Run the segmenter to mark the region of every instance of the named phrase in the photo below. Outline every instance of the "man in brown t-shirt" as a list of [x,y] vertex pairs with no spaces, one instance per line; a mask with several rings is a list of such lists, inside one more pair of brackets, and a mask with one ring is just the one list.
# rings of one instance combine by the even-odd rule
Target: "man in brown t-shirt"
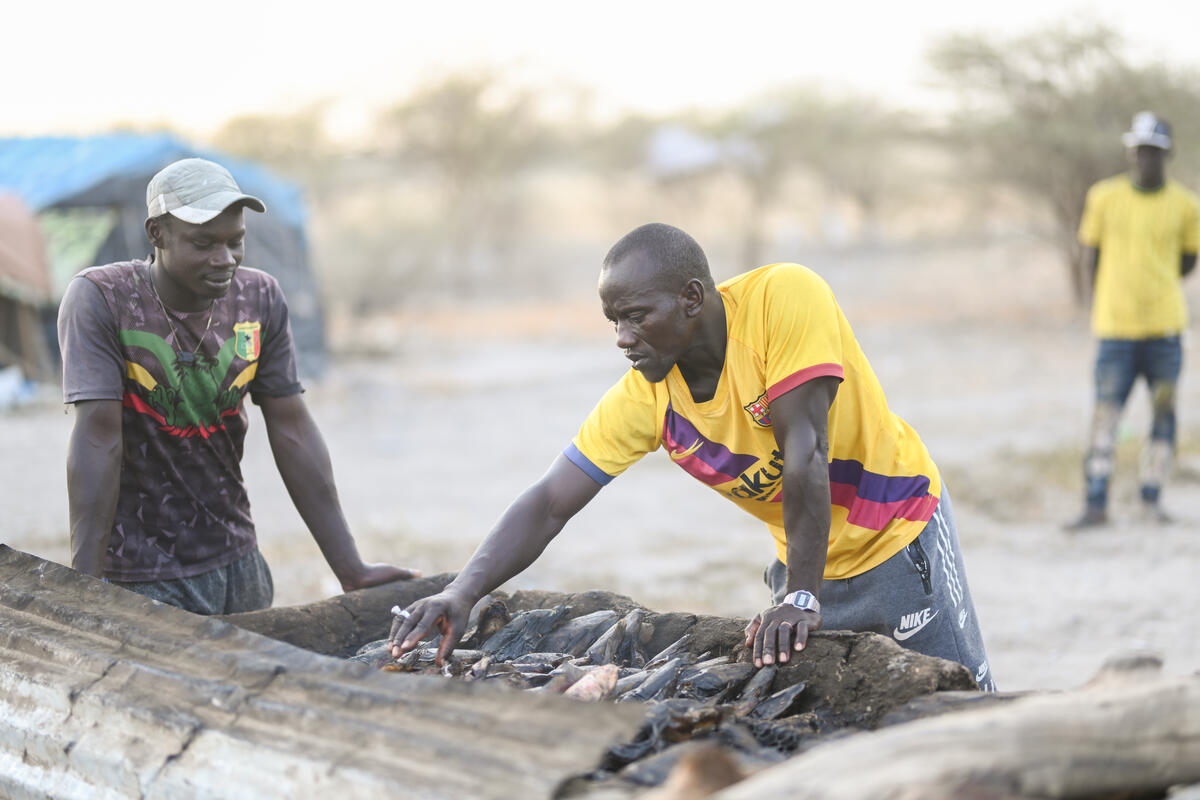
[[244,249],[244,208],[264,213],[263,202],[242,192],[224,167],[203,159],[183,159],[164,168],[148,184],[146,230],[154,249],[150,258],[89,268],[71,281],[59,311],[59,332],[63,355],[65,401],[75,405],[76,419],[68,450],[68,487],[73,567],[199,614],[230,613],[268,607],[274,594],[270,573],[259,551],[240,465],[247,423],[246,394],[261,408],[277,467],[299,512],[345,591],[416,576],[416,571],[362,562],[341,509],[325,444],[301,397],[286,303],[274,277],[241,265]]

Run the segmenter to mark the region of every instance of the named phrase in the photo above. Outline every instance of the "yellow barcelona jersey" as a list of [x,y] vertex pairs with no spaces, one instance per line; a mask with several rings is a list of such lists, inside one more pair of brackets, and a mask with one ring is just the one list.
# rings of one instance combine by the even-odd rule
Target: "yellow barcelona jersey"
[[782,508],[783,458],[772,432],[770,410],[773,399],[818,376],[836,376],[841,382],[829,414],[829,474],[833,515],[824,578],[836,580],[854,576],[881,564],[917,537],[935,511],[941,491],[940,476],[922,441],[909,425],[890,411],[880,385],[828,285],[810,269],[796,264],[767,265],[722,283],[717,287],[725,308],[728,336],[725,364],[713,399],[696,403],[677,366],[656,385],[632,369],[601,398],[564,454],[603,486],[649,452],[661,447],[680,468],[765,522],[774,537],[779,558],[787,561]]
[[1142,339],[1180,333],[1187,327],[1187,310],[1179,272],[1182,254],[1195,254],[1200,246],[1200,218],[1196,196],[1172,180],[1159,190],[1147,192],[1137,189],[1128,175],[1119,175],[1096,183],[1088,192],[1079,232],[1080,243],[1100,250],[1092,313],[1092,330],[1100,338]]

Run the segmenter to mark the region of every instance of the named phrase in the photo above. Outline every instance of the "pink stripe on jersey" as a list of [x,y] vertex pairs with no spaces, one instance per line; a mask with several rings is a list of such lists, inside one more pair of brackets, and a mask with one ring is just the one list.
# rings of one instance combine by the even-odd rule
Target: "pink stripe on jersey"
[[927,522],[932,516],[938,504],[938,497],[929,494],[888,502],[879,502],[866,499],[858,496],[858,486],[830,481],[831,504],[848,509],[847,522],[871,530],[882,530],[888,523],[897,518],[913,521]]
[[832,376],[843,380],[844,376],[842,365],[835,363],[823,363],[802,369],[779,381],[767,389],[768,401],[772,401],[781,395],[817,377]]

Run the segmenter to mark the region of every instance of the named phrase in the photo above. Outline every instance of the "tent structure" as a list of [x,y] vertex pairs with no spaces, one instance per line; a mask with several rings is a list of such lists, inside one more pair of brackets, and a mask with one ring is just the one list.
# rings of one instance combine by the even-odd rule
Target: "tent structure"
[[19,196],[0,191],[0,369],[17,368],[24,379],[47,380],[53,376],[53,362],[40,325],[40,310],[51,300],[52,288],[49,266],[41,234],[35,218]]
[[268,213],[247,215],[246,265],[260,268],[276,277],[287,297],[301,372],[311,376],[323,370],[325,354],[324,319],[319,289],[309,261],[305,232],[306,208],[299,188],[253,163],[198,148],[168,134],[117,133],[88,137],[0,138],[0,193],[15,194],[38,217],[45,239],[51,268],[50,305],[55,308],[71,276],[87,266],[146,256],[151,250],[144,231],[146,186],[150,178],[165,165],[182,157],[205,157],[227,166],[244,191],[262,198]]

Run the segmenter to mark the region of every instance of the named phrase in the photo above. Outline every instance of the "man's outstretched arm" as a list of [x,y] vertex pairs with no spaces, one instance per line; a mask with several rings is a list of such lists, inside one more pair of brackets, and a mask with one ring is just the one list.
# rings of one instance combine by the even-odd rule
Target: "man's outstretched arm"
[[419,571],[382,564],[367,564],[361,559],[338,499],[330,458],[324,441],[301,396],[291,395],[283,397],[263,397],[260,404],[266,424],[269,441],[277,467],[294,504],[344,590],[349,591],[392,581],[420,576]]
[[120,400],[92,400],[75,402],[75,421],[68,445],[67,476],[72,564],[74,569],[96,577],[103,577],[104,563],[119,494],[120,476],[123,456],[122,405]]
[[527,489],[512,503],[457,576],[442,592],[414,603],[393,624],[389,640],[395,658],[412,648],[436,627],[444,636],[438,651],[437,660],[440,665],[462,637],[470,610],[479,599],[531,565],[571,518],[596,496],[601,486],[561,454],[542,478]]

